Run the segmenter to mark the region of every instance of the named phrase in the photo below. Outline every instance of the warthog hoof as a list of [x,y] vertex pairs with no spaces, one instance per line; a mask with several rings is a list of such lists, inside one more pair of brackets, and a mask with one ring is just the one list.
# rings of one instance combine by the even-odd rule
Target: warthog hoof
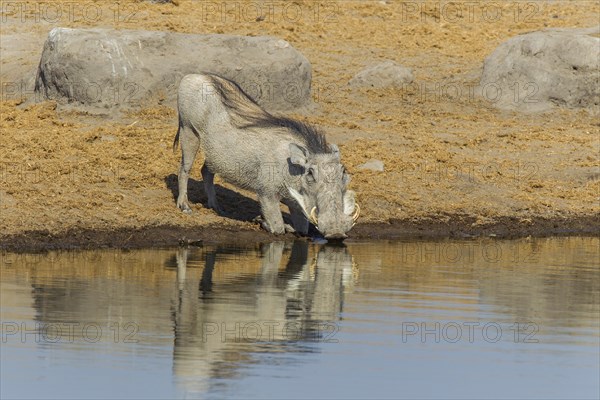
[[292,226],[288,224],[284,224],[284,228],[286,233],[296,233],[296,231]]
[[288,224],[280,229],[276,229],[272,228],[268,222],[264,220],[263,216],[258,216],[253,219],[253,222],[259,223],[260,224],[262,228],[271,233],[277,235],[286,233],[288,227],[292,229]]
[[181,209],[181,210],[183,213],[188,214],[188,215],[192,213],[192,209],[190,208],[188,204],[181,204],[177,206]]

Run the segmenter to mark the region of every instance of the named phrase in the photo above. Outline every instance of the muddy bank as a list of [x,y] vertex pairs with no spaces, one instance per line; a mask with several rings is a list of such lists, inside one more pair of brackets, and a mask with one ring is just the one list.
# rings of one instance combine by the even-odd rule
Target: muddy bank
[[[107,248],[130,249],[156,247],[166,247],[222,243],[238,245],[242,246],[280,240],[292,240],[296,238],[292,233],[277,237],[259,229],[216,226],[182,227],[165,225],[131,229],[102,230],[84,229],[74,229],[61,233],[53,233],[49,231],[31,231],[3,237],[0,241],[0,249],[4,251],[17,252],[36,252],[52,250],[65,250]],[[542,218],[524,221],[514,217],[503,218],[493,223],[483,225],[477,224],[476,218],[469,216],[447,215],[442,218],[436,216],[414,220],[392,220],[388,223],[370,223],[357,225],[350,233],[347,242],[359,240],[409,239],[442,239],[446,238],[463,239],[482,237],[511,238],[531,236],[536,237],[575,235],[580,236],[600,236],[600,215],[546,219]]]

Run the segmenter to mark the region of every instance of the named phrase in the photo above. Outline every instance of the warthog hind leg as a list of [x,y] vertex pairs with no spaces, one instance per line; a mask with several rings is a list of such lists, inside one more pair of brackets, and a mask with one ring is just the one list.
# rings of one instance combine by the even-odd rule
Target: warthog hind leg
[[181,164],[178,177],[178,194],[177,205],[183,212],[188,214],[192,212],[188,202],[187,189],[188,191],[188,182],[191,169],[199,149],[200,142],[198,138],[192,133],[183,128],[180,132],[181,134],[181,143],[182,155]]
[[208,168],[206,164],[204,164],[201,170],[201,172],[203,179],[205,191],[208,199],[208,207],[214,210],[219,214],[223,213],[219,205],[216,197],[216,193],[214,183],[214,178],[215,174],[211,172]]

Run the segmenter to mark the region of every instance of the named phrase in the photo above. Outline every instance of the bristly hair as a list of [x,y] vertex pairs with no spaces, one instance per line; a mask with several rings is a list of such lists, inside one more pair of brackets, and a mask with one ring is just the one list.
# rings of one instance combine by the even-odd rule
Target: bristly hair
[[283,129],[298,137],[301,141],[305,143],[308,150],[314,154],[321,153],[327,153],[331,151],[324,135],[315,127],[311,125],[291,118],[276,116],[271,114],[263,109],[236,83],[220,76],[213,74],[206,74],[218,94],[230,117],[232,122],[236,127],[241,129],[264,128],[276,128]]

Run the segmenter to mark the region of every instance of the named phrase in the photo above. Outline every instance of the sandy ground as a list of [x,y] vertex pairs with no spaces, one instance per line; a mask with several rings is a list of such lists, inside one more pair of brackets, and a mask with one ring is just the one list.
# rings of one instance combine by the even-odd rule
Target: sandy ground
[[[363,1],[266,3],[260,2],[204,2],[179,0],[175,4],[154,4],[146,1],[96,2],[50,2],[63,8],[60,16],[44,2],[18,2],[21,8],[2,6],[2,87],[19,73],[25,75],[36,68],[44,39],[52,27],[110,26],[122,29],[165,30],[190,33],[218,33],[277,36],[288,41],[312,62],[314,110],[298,117],[323,127],[330,141],[339,143],[363,212],[350,238],[417,236],[599,234],[600,210],[599,123],[597,110],[557,110],[547,114],[525,115],[493,109],[491,102],[473,94],[485,58],[498,44],[515,35],[548,27],[589,27],[599,23],[600,1],[494,3],[485,2],[453,3]],[[27,250],[50,247],[174,245],[179,240],[269,240],[252,220],[260,212],[254,196],[217,180],[224,217],[202,207],[205,200],[197,161],[190,185],[194,214],[185,216],[175,207],[176,177],[180,155],[170,150],[176,127],[176,110],[168,105],[157,105],[110,119],[61,108],[51,101],[33,103],[3,91],[1,107],[0,248]],[[389,59],[413,69],[417,85],[393,89],[352,89],[346,84],[361,68]],[[385,172],[364,171],[357,167],[372,158],[385,162]]]

